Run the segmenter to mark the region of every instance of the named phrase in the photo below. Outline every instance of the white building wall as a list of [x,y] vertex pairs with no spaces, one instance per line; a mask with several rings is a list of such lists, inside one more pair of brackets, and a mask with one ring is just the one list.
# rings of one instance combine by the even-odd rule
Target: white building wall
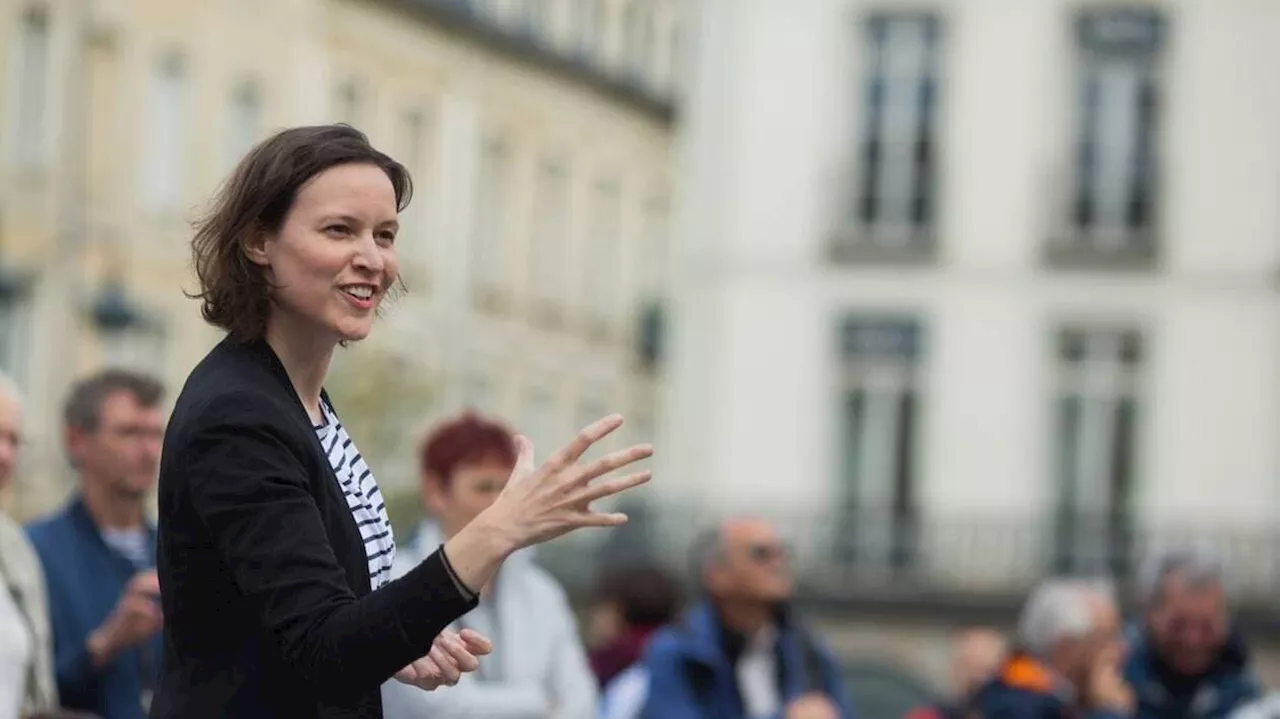
[[[1041,259],[1069,187],[1075,92],[1070,19],[1082,3],[1049,0],[845,3],[823,0],[704,0],[681,130],[681,209],[676,218],[672,343],[656,492],[670,499],[701,498],[727,509],[777,510],[830,507],[837,480],[837,326],[844,313],[885,311],[918,315],[925,333],[924,390],[918,440],[918,504],[928,516],[1034,517],[1053,508],[1057,493],[1053,454],[1054,334],[1060,320],[1129,320],[1146,334],[1134,513],[1150,525],[1191,522],[1231,529],[1266,526],[1276,518],[1280,405],[1276,268],[1280,263],[1280,90],[1258,73],[1280,64],[1280,4],[1258,1],[1187,0],[1164,5],[1170,32],[1160,104],[1162,114],[1159,261],[1153,270],[1065,270],[1046,267]],[[935,7],[944,15],[937,258],[921,267],[830,264],[824,259],[839,201],[847,194],[861,83],[856,30],[860,10]]]

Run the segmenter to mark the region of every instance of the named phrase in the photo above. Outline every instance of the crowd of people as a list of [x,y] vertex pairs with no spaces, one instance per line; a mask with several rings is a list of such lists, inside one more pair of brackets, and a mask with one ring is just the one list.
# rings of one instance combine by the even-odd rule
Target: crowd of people
[[[493,653],[454,685],[427,692],[409,683],[389,681],[381,689],[387,719],[698,719],[851,719],[856,715],[837,660],[795,612],[787,551],[767,521],[735,517],[706,533],[694,547],[696,596],[685,602],[683,584],[660,566],[641,563],[610,568],[601,576],[581,626],[563,587],[526,551],[514,553],[481,591],[477,605],[450,628],[474,631],[493,640]],[[77,477],[77,490],[63,508],[22,528],[10,520],[0,521],[0,572],[10,592],[0,594],[0,717],[144,718],[163,661],[162,616],[155,566],[156,528],[144,510],[157,473],[165,424],[161,383],[145,375],[111,369],[74,385],[63,412],[65,450]],[[947,701],[913,711],[907,719],[1031,718],[1152,719],[1263,719],[1277,712],[1253,672],[1243,637],[1231,621],[1221,563],[1208,551],[1169,551],[1154,559],[1141,584],[1141,616],[1126,624],[1114,591],[1104,580],[1048,578],[1029,595],[1011,636],[983,626],[962,630],[955,639],[953,681]],[[513,431],[496,420],[469,412],[440,423],[422,443],[419,460],[422,518],[399,544],[390,573],[400,577],[471,521],[500,495],[518,459]],[[21,401],[11,382],[0,382],[0,484],[11,481],[21,441]]]

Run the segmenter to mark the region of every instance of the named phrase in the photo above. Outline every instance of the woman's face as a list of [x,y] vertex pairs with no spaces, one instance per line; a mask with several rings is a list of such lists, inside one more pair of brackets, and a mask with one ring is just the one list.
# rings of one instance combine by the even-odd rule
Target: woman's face
[[398,267],[394,243],[398,229],[396,196],[391,181],[382,169],[370,164],[349,164],[332,167],[313,177],[300,188],[279,232],[246,250],[252,260],[265,268],[269,282],[275,287],[268,333],[310,333],[322,343],[358,340],[369,334],[378,306],[397,277]]

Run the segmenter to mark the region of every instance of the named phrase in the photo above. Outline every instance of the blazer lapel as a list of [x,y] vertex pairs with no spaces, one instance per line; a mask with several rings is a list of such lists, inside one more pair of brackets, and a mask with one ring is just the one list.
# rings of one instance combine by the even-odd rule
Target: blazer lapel
[[[278,357],[265,340],[255,340],[242,345],[256,361],[262,364],[292,400],[293,414],[296,428],[308,435],[315,458],[321,467],[321,479],[328,497],[338,511],[348,541],[352,543],[360,560],[354,576],[358,579],[358,585],[351,588],[360,596],[368,595],[372,588],[363,539],[324,446],[321,442],[309,415]],[[326,391],[322,388],[321,401],[331,404]],[[352,567],[346,567],[344,562],[344,567],[350,573]]]

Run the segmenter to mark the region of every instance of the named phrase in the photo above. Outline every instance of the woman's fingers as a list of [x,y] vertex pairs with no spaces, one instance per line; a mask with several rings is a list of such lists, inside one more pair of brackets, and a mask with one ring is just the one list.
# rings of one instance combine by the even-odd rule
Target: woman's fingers
[[647,443],[635,445],[625,449],[613,452],[586,465],[580,475],[583,481],[588,481],[651,456],[653,452],[653,446]]
[[444,683],[444,674],[435,661],[427,656],[413,662],[418,675],[414,683],[421,688],[429,691],[439,687]]
[[439,669],[443,683],[451,686],[456,684],[460,677],[461,672],[449,656],[446,650],[437,643],[432,648],[427,657],[432,660]]
[[651,478],[651,473],[648,469],[643,471],[636,472],[621,478],[596,483],[581,490],[573,504],[586,507],[585,506],[596,500],[611,496],[648,482]]
[[490,654],[493,649],[493,645],[491,641],[478,632],[469,628],[462,630],[459,637],[463,644],[470,653],[476,656],[482,656]]
[[463,673],[474,671],[479,667],[478,659],[464,647],[460,639],[456,637],[443,637],[437,640],[437,645],[444,649],[459,671]]
[[581,430],[574,439],[551,455],[547,461],[548,465],[554,468],[560,468],[572,465],[593,445],[601,439],[614,431],[623,424],[623,417],[615,414],[603,418],[594,422]]

